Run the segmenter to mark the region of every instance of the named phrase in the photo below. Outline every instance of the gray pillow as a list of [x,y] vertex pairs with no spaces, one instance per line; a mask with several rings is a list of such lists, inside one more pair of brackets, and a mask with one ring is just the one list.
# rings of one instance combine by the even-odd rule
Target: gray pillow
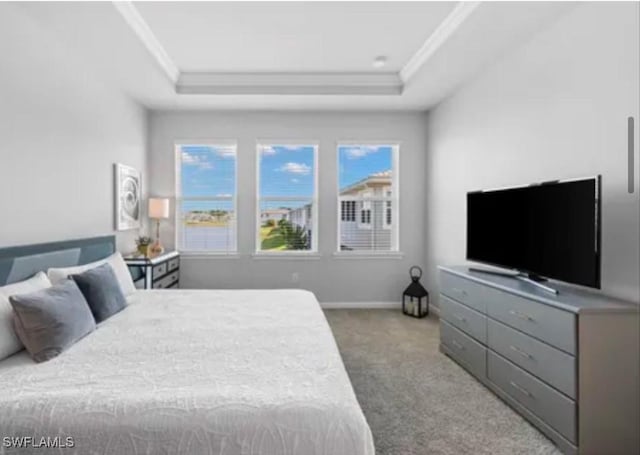
[[72,280],[67,280],[59,284],[36,292],[9,297],[15,313],[14,320],[14,327],[19,338],[34,360],[38,362],[49,360],[57,356],[80,339],[95,329],[95,322],[87,303],[77,286]]
[[96,322],[101,322],[125,308],[126,304],[126,300],[116,275],[111,265],[107,263],[79,274],[69,276],[75,281],[87,302]]

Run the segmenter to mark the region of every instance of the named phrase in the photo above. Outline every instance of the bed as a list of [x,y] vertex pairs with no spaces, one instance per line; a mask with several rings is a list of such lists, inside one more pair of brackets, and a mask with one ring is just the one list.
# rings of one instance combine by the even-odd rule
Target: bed
[[[128,300],[127,308],[99,325],[98,329],[53,360],[36,365],[24,350],[0,362],[0,438],[8,436],[73,437],[74,452],[86,454],[180,454],[251,455],[369,455],[374,453],[372,435],[355,396],[330,329],[314,295],[302,290],[163,290],[135,292]],[[3,254],[0,250],[0,278],[2,274]],[[0,444],[0,453],[9,453],[9,449]],[[37,249],[28,253],[42,255]]]

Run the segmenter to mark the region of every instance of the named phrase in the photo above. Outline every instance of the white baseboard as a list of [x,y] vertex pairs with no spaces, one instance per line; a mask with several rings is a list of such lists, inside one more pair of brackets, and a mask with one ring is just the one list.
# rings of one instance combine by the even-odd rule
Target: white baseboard
[[382,301],[369,301],[367,302],[359,301],[357,302],[321,302],[320,305],[323,309],[397,309],[401,308],[401,302],[396,302],[392,301],[388,302]]

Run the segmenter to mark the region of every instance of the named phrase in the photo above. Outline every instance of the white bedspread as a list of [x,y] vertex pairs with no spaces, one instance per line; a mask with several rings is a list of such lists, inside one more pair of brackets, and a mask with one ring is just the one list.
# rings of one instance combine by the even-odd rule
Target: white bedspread
[[[0,453],[12,453],[3,437],[21,436],[74,438],[74,449],[56,449],[55,453],[110,454],[305,455],[369,455],[374,453],[372,436],[355,396],[330,329],[313,294],[297,290],[179,291],[139,291],[130,298],[130,305],[56,359],[40,364],[33,363],[24,351],[0,362]],[[44,449],[32,450],[36,453],[51,453]]]

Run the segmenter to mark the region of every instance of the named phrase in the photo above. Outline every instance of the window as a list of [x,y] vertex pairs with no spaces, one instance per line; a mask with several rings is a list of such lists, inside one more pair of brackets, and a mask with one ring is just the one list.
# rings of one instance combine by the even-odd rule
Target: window
[[180,144],[176,146],[177,168],[176,234],[178,249],[184,252],[223,253],[233,253],[237,252],[236,207],[236,143],[220,143],[218,144]]
[[317,146],[310,144],[259,144],[258,149],[258,220],[256,242],[256,252],[266,252],[275,254],[312,252],[317,251],[317,201],[316,197],[317,179]]
[[341,200],[341,221],[347,221],[356,222],[356,201]]
[[338,206],[341,212],[339,216],[339,251],[382,252],[398,251],[399,246],[398,235],[398,209],[399,205],[397,169],[399,145],[380,145],[340,144],[338,148],[339,189]]
[[371,203],[373,192],[371,191],[363,191],[360,195],[362,199],[359,204],[360,204],[360,212],[359,229],[371,229]]
[[391,190],[385,191],[385,195],[387,199],[385,202],[384,225],[383,227],[386,229],[391,229],[392,225],[392,207],[391,198],[392,194],[393,194]]

